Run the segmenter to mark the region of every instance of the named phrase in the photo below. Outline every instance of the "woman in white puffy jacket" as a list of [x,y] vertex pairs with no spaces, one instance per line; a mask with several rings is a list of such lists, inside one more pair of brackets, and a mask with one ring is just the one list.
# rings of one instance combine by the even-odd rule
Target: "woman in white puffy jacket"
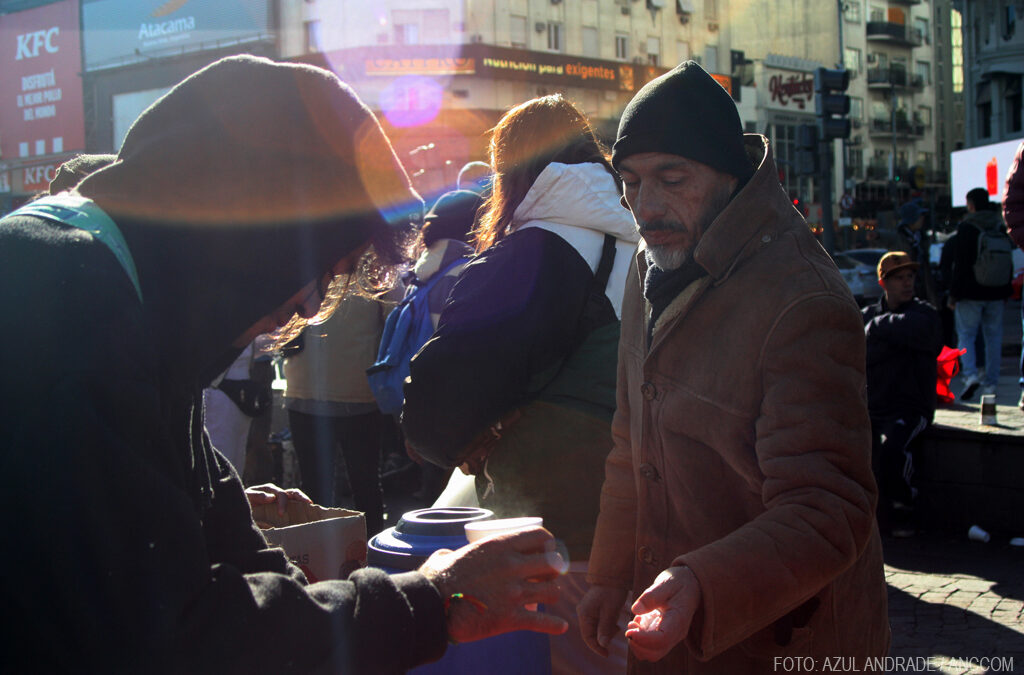
[[[549,529],[566,544],[573,564],[563,584],[562,601],[550,609],[575,623],[575,604],[585,587],[583,579],[597,515],[605,459],[612,446],[610,424],[614,408],[619,321],[625,278],[638,238],[632,217],[620,204],[620,185],[587,119],[568,101],[557,94],[528,101],[507,112],[492,131],[489,160],[494,170],[493,189],[481,213],[476,234],[477,256],[464,268],[442,312],[436,333],[412,361],[410,379],[406,384],[402,423],[408,445],[423,457],[446,468],[466,464],[475,475],[480,504],[501,516],[540,515]],[[621,661],[604,662],[585,648],[572,626],[567,634],[551,640],[554,672],[625,671],[625,644],[621,645]]]

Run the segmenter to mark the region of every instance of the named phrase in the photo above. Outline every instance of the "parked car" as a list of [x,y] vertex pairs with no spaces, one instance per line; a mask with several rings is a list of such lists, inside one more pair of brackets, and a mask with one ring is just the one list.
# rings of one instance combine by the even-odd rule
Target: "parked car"
[[888,252],[888,249],[880,248],[863,248],[861,249],[853,249],[839,252],[840,254],[848,256],[871,267],[872,269],[877,270],[878,261]]
[[877,263],[870,265],[850,255],[851,251],[837,252],[832,256],[840,272],[850,289],[859,305],[863,306],[876,301],[882,295],[882,288],[878,285],[877,272]]

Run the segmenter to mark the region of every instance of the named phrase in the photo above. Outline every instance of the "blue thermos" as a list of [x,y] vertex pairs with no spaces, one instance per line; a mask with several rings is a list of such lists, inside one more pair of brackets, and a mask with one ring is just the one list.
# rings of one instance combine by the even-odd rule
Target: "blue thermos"
[[[399,573],[417,569],[435,551],[441,549],[456,549],[468,544],[464,530],[465,523],[492,518],[494,513],[487,509],[471,507],[422,508],[405,513],[396,525],[381,532],[370,539],[367,552],[367,564],[390,573]],[[449,646],[444,658],[409,671],[418,675],[438,675],[492,673],[498,675],[550,675],[550,647],[547,635],[530,631],[518,631],[474,642]]]

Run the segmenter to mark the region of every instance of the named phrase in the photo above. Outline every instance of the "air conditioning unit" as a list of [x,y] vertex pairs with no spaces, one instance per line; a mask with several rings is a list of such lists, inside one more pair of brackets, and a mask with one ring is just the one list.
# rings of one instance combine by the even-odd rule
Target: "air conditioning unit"
[[546,31],[547,27],[546,23],[542,22],[535,22],[535,31],[538,33],[542,33]]
[[718,22],[708,22],[708,26],[707,27],[709,32],[715,32],[719,30],[719,26]]
[[877,58],[876,54],[872,53],[868,53],[866,57],[866,60],[867,64],[875,64],[877,60]]
[[690,18],[689,14],[678,14],[678,16],[680,24],[685,25],[689,23],[690,19]]
[[473,34],[470,39],[471,43],[481,43],[483,42],[483,38],[481,34]]
[[562,0],[550,0],[550,2],[552,5],[556,5],[561,3]]
[[626,6],[621,6],[623,7],[620,7],[621,14],[624,15],[628,16],[632,13],[630,7]]

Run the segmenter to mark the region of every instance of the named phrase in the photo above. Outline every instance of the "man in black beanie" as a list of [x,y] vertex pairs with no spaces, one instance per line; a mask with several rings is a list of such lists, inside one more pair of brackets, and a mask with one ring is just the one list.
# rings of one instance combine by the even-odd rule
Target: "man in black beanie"
[[614,623],[629,590],[634,593],[633,618],[625,633],[631,648],[631,673],[765,673],[776,669],[780,657],[804,657],[822,669],[825,657],[879,658],[887,653],[890,638],[880,540],[874,516],[877,492],[870,466],[870,427],[865,400],[864,336],[859,311],[844,281],[780,185],[767,137],[743,133],[737,110],[728,94],[695,62],[686,62],[644,86],[623,112],[611,160],[624,182],[623,205],[631,211],[643,240],[625,291],[619,356],[618,403],[613,424],[614,448],[609,457],[587,581],[593,586],[578,607],[583,638],[600,654],[621,628]]

